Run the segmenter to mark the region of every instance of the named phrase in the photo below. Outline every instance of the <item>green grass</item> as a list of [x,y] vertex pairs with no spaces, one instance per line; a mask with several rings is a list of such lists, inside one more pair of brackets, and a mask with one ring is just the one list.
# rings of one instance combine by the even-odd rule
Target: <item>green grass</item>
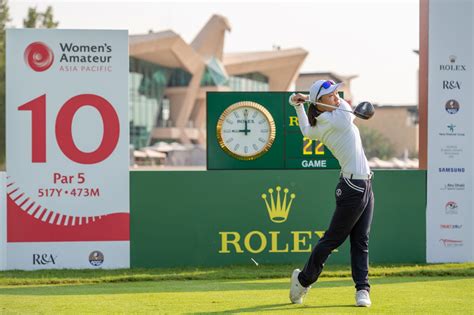
[[[208,268],[168,268],[152,269],[84,270],[52,270],[30,271],[0,271],[0,286],[11,285],[69,284],[115,283],[122,282],[177,280],[211,280],[234,279],[261,279],[284,278],[288,276],[294,268],[301,267],[293,265],[264,265],[252,266],[235,266]],[[370,265],[370,276],[390,277],[401,276],[447,276],[474,277],[474,263],[464,263],[460,264],[433,264],[411,265]],[[327,265],[321,277],[351,277],[351,272],[349,266]]]
[[320,279],[311,290],[303,305],[291,305],[288,300],[289,276],[294,266],[266,266],[210,268],[141,269],[121,270],[78,270],[10,271],[0,272],[0,313],[62,313],[80,314],[89,313],[203,313],[207,314],[222,313],[259,313],[360,314],[474,314],[474,263],[458,264],[371,266],[372,307],[368,309],[354,307],[354,289],[348,266],[327,266]]
[[344,278],[323,278],[310,292],[303,305],[290,305],[288,299],[288,279],[234,280],[215,280],[167,281],[99,284],[91,285],[59,285],[0,288],[0,313],[16,312],[21,313],[73,313],[77,314],[90,313],[221,313],[244,313],[265,312],[270,314],[283,313],[357,314],[361,313],[380,314],[468,314],[474,310],[474,279],[454,277],[390,277],[372,279],[372,298],[373,304],[370,309],[362,309],[354,307],[352,279]]

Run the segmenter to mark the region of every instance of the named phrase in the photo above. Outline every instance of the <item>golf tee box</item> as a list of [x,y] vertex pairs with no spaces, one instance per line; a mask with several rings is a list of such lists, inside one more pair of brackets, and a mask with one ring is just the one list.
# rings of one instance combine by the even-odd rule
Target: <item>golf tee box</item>
[[288,104],[288,99],[293,92],[207,92],[207,170],[243,169],[339,169],[340,165],[332,154],[321,141],[306,138],[302,134],[299,127],[298,118],[294,108]]

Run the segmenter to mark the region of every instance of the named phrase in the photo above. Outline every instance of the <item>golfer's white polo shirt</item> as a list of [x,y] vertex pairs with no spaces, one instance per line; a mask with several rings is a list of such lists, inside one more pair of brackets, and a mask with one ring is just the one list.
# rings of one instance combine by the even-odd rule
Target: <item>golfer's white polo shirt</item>
[[[324,144],[338,160],[343,173],[353,174],[357,176],[362,176],[370,174],[370,168],[362,145],[359,131],[357,127],[353,122],[355,117],[350,113],[338,110],[330,112],[324,112],[317,117],[317,122],[316,126],[312,127],[309,122],[303,106],[295,106],[301,131],[303,135],[311,139],[317,139],[323,142]],[[345,100],[341,99],[339,108],[349,110],[353,109]]]

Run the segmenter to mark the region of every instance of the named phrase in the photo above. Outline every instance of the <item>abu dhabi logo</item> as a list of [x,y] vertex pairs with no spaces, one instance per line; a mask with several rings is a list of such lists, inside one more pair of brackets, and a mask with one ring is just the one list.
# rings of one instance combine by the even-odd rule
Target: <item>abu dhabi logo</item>
[[292,202],[296,196],[293,192],[290,196],[290,200],[288,202],[287,196],[289,192],[288,188],[283,189],[284,195],[282,200],[281,196],[281,187],[277,185],[276,189],[277,193],[276,199],[275,201],[274,194],[274,190],[271,188],[267,189],[270,195],[270,204],[267,199],[267,195],[262,193],[261,197],[265,202],[268,213],[271,221],[277,223],[282,223],[286,221],[291,208]]
[[461,240],[443,239],[438,240],[445,246],[443,247],[458,247],[463,246],[463,241]]
[[451,99],[447,101],[445,105],[445,110],[450,114],[455,114],[459,111],[460,107],[460,106],[459,102],[453,99]]
[[37,72],[42,72],[48,70],[51,66],[54,60],[54,56],[53,52],[45,43],[41,42],[34,42],[27,46],[24,52],[24,59],[26,64],[33,70]]
[[443,187],[440,188],[440,190],[449,191],[464,191],[465,189],[465,184],[463,183],[445,183]]

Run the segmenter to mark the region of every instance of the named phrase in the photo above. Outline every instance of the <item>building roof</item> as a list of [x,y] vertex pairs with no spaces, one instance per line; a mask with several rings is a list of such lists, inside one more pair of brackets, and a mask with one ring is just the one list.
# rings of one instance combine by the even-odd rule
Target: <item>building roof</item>
[[155,32],[146,34],[134,35],[130,35],[129,38],[129,44],[136,44],[142,42],[147,42],[157,40],[161,40],[167,38],[181,37],[178,34],[171,30],[164,30],[166,31]]
[[191,44],[194,50],[206,59],[213,57],[215,57],[220,60],[222,60],[223,54],[223,50],[225,34],[227,31],[231,32],[231,27],[229,22],[227,18],[223,16],[219,15],[213,15],[210,19],[198,34],[195,38]]
[[168,67],[175,68],[183,68],[192,73],[199,67],[203,65],[203,61],[199,54],[180,37],[179,35],[172,31],[167,30],[162,32],[153,33],[141,35],[134,35],[130,36],[129,47],[130,55],[137,58]]
[[294,67],[295,65],[302,64],[308,53],[307,51],[301,48],[292,48],[292,49],[252,52],[230,53],[225,54],[223,63],[230,75],[245,73],[252,71],[257,71],[265,74],[265,72],[274,70],[276,68],[281,68],[285,66],[289,66]]
[[299,75],[300,77],[311,76],[328,76],[335,80],[336,81],[351,80],[358,77],[358,75],[351,75],[345,76],[336,74],[332,72],[306,72],[304,73],[300,73]]
[[182,68],[193,74],[207,64],[210,59],[214,58],[221,60],[228,75],[234,75],[258,72],[269,78],[270,90],[286,90],[295,78],[308,52],[302,48],[281,49],[265,51],[230,53],[223,54],[224,36],[231,28],[227,18],[219,15],[213,15],[196,37],[191,44],[186,43],[181,36],[170,30],[140,35],[130,35],[130,55],[137,58],[172,68]]

